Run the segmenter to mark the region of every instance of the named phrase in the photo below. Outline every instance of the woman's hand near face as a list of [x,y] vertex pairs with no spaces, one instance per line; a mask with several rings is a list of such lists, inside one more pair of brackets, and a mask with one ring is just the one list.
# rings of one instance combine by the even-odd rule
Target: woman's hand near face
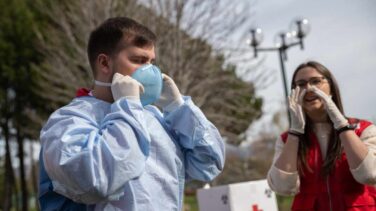
[[300,134],[304,134],[305,120],[305,115],[302,106],[303,99],[305,94],[306,94],[306,89],[301,89],[299,86],[292,90],[292,91],[289,97],[288,96],[289,103],[289,107],[291,122],[290,128],[289,130]]
[[305,122],[305,115],[303,110],[302,105],[303,98],[306,92],[306,89],[302,89],[299,87],[295,87],[297,88],[293,89],[289,97],[289,107],[291,122],[286,143],[284,144],[283,149],[280,155],[277,159],[275,163],[275,167],[280,170],[287,172],[291,172],[296,173],[297,171],[298,149],[299,145],[300,135],[304,134]]
[[311,91],[315,93],[322,101],[324,104],[329,117],[333,123],[335,129],[337,130],[348,125],[349,124],[348,121],[337,107],[335,103],[333,101],[331,96],[326,94],[318,88],[314,86],[313,86],[309,88],[309,91]]

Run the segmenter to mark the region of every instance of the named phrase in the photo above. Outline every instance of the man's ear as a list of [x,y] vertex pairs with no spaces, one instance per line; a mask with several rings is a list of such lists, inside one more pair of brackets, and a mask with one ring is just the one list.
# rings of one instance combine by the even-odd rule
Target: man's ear
[[112,70],[110,64],[110,57],[104,54],[99,54],[97,58],[97,64],[98,72],[100,72],[105,75],[111,74],[112,72]]

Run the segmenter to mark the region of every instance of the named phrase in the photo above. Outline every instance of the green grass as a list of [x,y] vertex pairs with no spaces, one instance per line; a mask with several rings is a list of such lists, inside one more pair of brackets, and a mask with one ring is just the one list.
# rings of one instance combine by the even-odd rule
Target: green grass
[[291,210],[291,206],[293,198],[293,196],[284,196],[276,195],[277,199],[277,202],[279,211],[287,211]]
[[184,199],[185,208],[188,208],[187,211],[199,211],[198,207],[198,203],[195,195],[191,195],[189,196],[185,196]]

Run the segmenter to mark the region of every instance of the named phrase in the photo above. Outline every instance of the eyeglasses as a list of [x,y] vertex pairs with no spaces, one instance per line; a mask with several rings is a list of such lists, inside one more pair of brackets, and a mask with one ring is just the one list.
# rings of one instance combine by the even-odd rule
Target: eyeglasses
[[319,87],[325,82],[326,78],[324,77],[313,77],[308,80],[309,81],[303,80],[299,80],[295,82],[295,87],[298,86],[301,88],[303,88],[307,86],[307,84],[311,84],[309,85]]

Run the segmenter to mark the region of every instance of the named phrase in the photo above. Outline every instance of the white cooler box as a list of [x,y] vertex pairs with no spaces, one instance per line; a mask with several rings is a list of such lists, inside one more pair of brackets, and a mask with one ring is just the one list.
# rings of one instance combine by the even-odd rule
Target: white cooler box
[[275,194],[271,190],[268,185],[266,180],[257,180],[259,181],[254,181],[238,183],[222,186],[218,186],[207,189],[198,189],[197,194],[198,202],[200,211],[278,211]]

